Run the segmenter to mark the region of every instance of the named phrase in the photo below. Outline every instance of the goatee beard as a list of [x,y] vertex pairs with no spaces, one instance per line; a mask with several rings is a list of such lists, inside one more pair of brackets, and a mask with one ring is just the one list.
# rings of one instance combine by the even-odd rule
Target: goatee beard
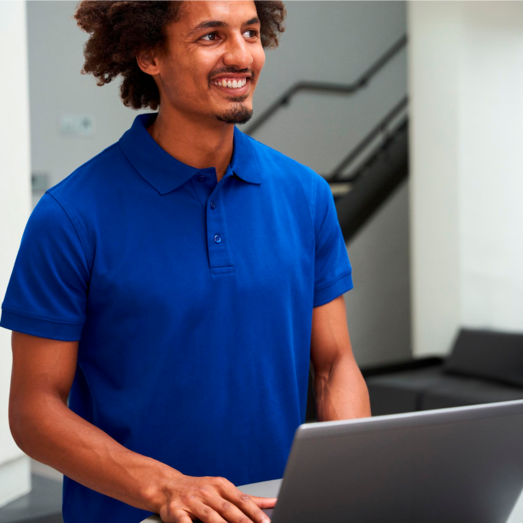
[[243,124],[248,122],[251,118],[253,114],[253,110],[248,108],[244,105],[240,103],[233,108],[226,111],[220,114],[215,115],[217,119],[226,123],[231,124]]

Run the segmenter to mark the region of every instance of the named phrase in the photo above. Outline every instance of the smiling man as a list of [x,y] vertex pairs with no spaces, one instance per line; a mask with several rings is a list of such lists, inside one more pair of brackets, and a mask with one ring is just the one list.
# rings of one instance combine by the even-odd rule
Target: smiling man
[[370,416],[368,392],[351,350],[343,294],[353,287],[351,267],[328,183],[311,169],[245,135],[234,125],[247,122],[253,114],[253,94],[265,61],[265,47],[276,47],[286,11],[279,1],[119,2],[80,2],[75,16],[79,26],[91,35],[85,46],[84,72],[94,74],[102,85],[122,75],[121,98],[127,107],[159,110],[136,116],[132,126],[122,137],[45,193],[29,218],[4,300],[0,325],[12,330],[13,366],[9,412],[11,429],[16,442],[29,455],[64,473],[63,516],[65,523],[138,522],[155,512],[167,523],[189,523],[197,518],[206,523],[267,521],[263,508],[273,507],[277,499],[244,495],[238,485],[282,477],[296,428],[305,420],[309,363],[313,364],[319,421]]

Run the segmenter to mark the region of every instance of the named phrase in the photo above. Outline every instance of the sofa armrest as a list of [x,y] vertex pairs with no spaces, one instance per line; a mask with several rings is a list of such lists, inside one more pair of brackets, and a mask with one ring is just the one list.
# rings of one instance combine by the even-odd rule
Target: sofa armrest
[[441,365],[445,362],[445,358],[438,356],[426,356],[426,357],[404,360],[397,362],[366,367],[360,367],[364,379],[374,376],[419,369]]

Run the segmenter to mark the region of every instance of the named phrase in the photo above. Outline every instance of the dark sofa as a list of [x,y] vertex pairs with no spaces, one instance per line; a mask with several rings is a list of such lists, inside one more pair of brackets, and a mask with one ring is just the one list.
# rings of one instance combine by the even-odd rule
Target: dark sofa
[[460,406],[519,399],[523,399],[523,334],[504,333],[486,330],[461,329],[456,338],[451,352],[448,357],[425,357],[391,365],[361,369],[369,390],[372,416]]

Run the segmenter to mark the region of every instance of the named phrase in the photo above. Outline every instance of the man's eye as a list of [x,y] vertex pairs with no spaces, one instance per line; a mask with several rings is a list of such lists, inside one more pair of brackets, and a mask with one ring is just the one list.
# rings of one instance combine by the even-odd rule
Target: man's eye
[[[203,39],[208,36],[214,36],[212,35],[216,36],[218,34],[214,32],[213,32],[202,36],[201,38]],[[212,40],[207,40],[210,41],[214,41],[214,39],[210,39]]]
[[256,37],[258,35],[258,31],[254,29],[251,29],[246,31],[247,32],[253,33],[252,36],[252,37]]

